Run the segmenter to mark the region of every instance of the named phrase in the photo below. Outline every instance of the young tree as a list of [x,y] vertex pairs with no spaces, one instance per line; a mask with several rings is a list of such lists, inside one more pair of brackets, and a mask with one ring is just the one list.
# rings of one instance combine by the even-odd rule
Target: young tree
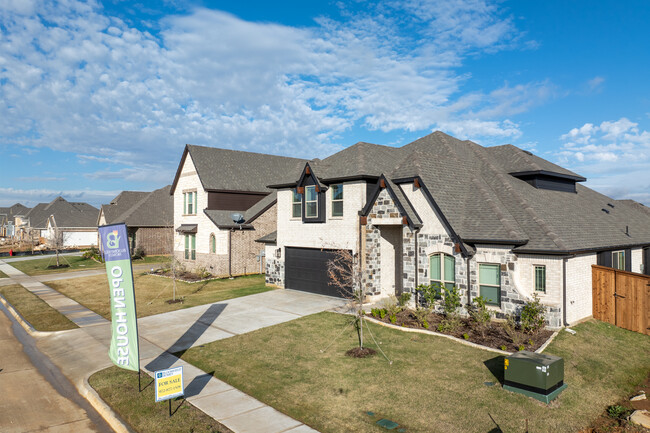
[[364,279],[360,261],[358,255],[354,255],[348,250],[336,250],[332,259],[327,262],[327,272],[330,280],[330,284],[338,288],[340,293],[349,300],[354,307],[355,311],[355,326],[357,330],[359,343],[359,350],[363,350],[363,321],[364,317],[363,306],[363,302],[365,298]]

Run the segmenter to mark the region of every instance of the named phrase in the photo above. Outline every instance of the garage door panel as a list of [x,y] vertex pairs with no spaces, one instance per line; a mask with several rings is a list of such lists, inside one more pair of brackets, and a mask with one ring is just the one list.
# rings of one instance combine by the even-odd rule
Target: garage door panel
[[335,250],[325,250],[308,248],[286,247],[285,274],[285,288],[326,295],[330,296],[343,297],[336,286],[329,284],[330,280],[327,274],[327,262],[335,257]]

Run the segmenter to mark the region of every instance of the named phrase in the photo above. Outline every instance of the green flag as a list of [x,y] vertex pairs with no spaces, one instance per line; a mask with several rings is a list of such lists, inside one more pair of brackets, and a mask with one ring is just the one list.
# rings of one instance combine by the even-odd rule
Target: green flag
[[135,297],[130,252],[128,242],[127,228],[124,223],[98,227],[103,255],[105,261],[110,293],[112,324],[112,336],[109,351],[109,357],[115,365],[128,370],[139,371],[139,349]]

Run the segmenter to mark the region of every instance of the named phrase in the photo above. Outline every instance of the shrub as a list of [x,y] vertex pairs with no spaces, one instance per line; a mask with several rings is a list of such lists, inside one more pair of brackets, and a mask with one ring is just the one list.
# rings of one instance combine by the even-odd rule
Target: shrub
[[507,349],[508,348],[504,345],[501,345],[500,348],[501,350],[506,351]]
[[523,338],[523,334],[517,329],[516,318],[512,315],[506,315],[506,322],[503,326],[506,333],[511,340],[513,344],[517,347],[522,344]]
[[412,296],[410,292],[404,292],[402,293],[401,293],[398,299],[398,303],[400,307],[405,307],[408,303],[410,301],[411,297]]
[[395,297],[397,296],[392,295],[388,297],[388,298],[383,300],[383,305],[389,317],[394,316],[395,316],[404,309],[399,305],[397,298]]
[[133,252],[132,255],[132,259],[137,260],[137,259],[141,259],[146,256],[144,249],[141,247],[136,247]]
[[464,339],[467,340],[469,339],[469,335],[466,333],[464,333],[463,336]]
[[441,291],[439,283],[435,283],[427,285],[423,284],[418,285],[416,290],[420,293],[424,301],[424,304],[430,308],[434,306],[437,301],[441,299]]
[[380,309],[379,310],[380,318],[383,319],[386,315],[386,309],[382,309],[384,308]]
[[522,351],[525,350],[525,346],[523,344],[519,344],[517,348],[518,348],[518,351]]
[[207,279],[211,277],[213,275],[204,267],[198,267],[196,271],[196,275],[201,279]]
[[87,250],[82,254],[82,258],[87,259],[91,259],[99,262],[103,262],[103,258],[99,251],[96,247],[92,246],[91,248]]
[[459,289],[455,286],[450,289],[443,287],[444,293],[443,304],[442,302],[444,314],[447,318],[452,319],[456,318],[458,315],[458,310],[461,306],[460,295]]
[[527,333],[536,333],[543,328],[545,321],[545,307],[542,305],[538,296],[535,293],[533,300],[526,303],[523,307],[521,313],[521,323],[523,331]]
[[427,330],[428,326],[427,318],[430,312],[430,309],[420,307],[416,307],[416,310],[412,312],[413,315],[416,321]]
[[396,322],[396,316],[395,314],[391,314],[390,316],[389,314],[389,319],[392,324],[395,324]]
[[607,408],[607,412],[610,417],[616,419],[625,419],[631,412],[631,410],[620,405],[612,405]]
[[378,318],[380,314],[378,308],[372,308],[371,311],[371,315],[376,318]]
[[472,320],[476,323],[477,327],[483,338],[485,338],[485,332],[491,321],[493,313],[492,311],[488,309],[486,304],[487,300],[481,296],[474,298],[471,305],[468,305],[468,312]]

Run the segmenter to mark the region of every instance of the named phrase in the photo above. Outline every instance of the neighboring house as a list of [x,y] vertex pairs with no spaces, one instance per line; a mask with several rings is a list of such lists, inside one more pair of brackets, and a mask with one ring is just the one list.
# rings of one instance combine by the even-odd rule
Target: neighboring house
[[174,201],[174,255],[188,270],[204,270],[216,276],[237,275],[264,272],[264,247],[254,241],[276,230],[276,193],[266,186],[273,183],[281,173],[292,173],[304,166],[305,161],[299,159],[191,145],[186,145],[171,190]]
[[360,255],[367,293],[375,300],[389,295],[415,291],[419,284],[437,283],[449,287],[458,286],[465,304],[481,294],[501,318],[506,313],[516,313],[535,293],[548,308],[547,318],[552,328],[575,322],[592,315],[592,265],[596,264],[649,274],[650,216],[633,206],[613,200],[582,185],[585,178],[514,146],[483,147],[470,141],[461,141],[439,131],[399,148],[359,143],[320,161],[310,161],[271,186],[277,190],[277,232],[259,240],[266,243],[266,282],[282,287],[338,296],[337,288],[329,284],[325,265],[335,249],[346,249]]
[[0,207],[0,237],[5,238],[10,238],[14,237],[15,233],[15,219],[26,214],[31,209],[19,203],[17,203],[10,207]]
[[[86,247],[97,245],[97,221],[98,209],[86,203],[76,202],[69,202],[60,196],[49,203],[40,203],[30,210],[20,221],[19,235],[22,240],[32,240],[52,246],[58,235],[59,246],[64,248],[81,247]],[[17,218],[17,227],[19,222]]]
[[97,226],[119,223],[125,223],[128,229],[129,243],[132,252],[138,249],[142,249],[146,255],[163,254],[172,254],[173,240],[173,198],[170,194],[171,185],[151,192],[123,191],[107,205],[102,205],[99,214]]

